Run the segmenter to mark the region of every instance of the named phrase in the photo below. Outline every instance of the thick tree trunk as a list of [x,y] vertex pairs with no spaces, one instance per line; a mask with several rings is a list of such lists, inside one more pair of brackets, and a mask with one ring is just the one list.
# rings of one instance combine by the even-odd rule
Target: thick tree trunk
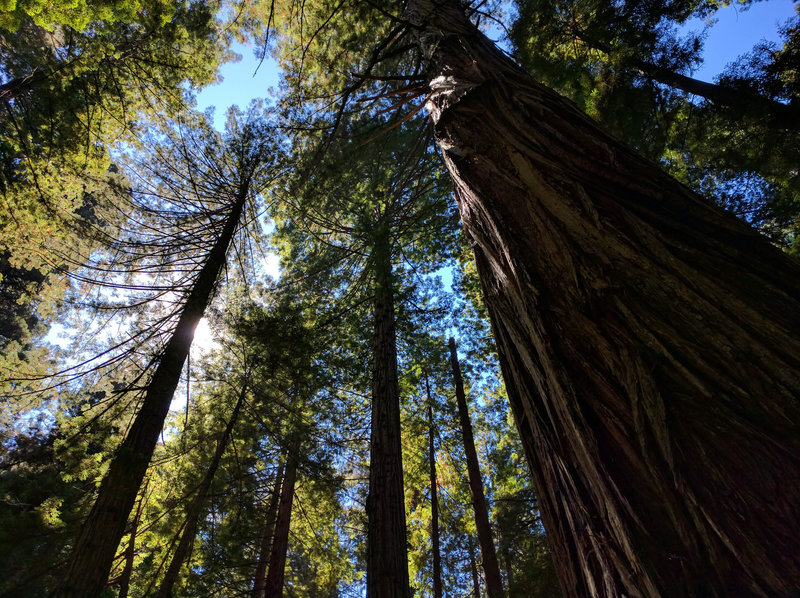
[[278,513],[278,509],[281,492],[281,488],[284,478],[284,462],[281,460],[275,478],[274,485],[266,513],[264,532],[262,535],[260,544],[257,564],[254,575],[253,588],[251,594],[251,598],[264,598],[264,594],[266,586],[266,574],[274,536],[274,531]]
[[101,485],[96,502],[83,526],[70,556],[63,583],[54,594],[56,598],[99,596],[105,584],[129,515],[153,453],[192,342],[194,331],[208,304],[216,281],[225,262],[225,257],[240,218],[248,191],[243,189],[232,206],[231,211],[201,270],[187,299],[173,333],[163,350],[141,406],[127,435],[112,460],[108,472]]
[[504,594],[488,513],[488,509],[483,488],[483,483],[476,451],[471,423],[454,338],[449,338],[449,344],[450,356],[456,394],[456,399],[466,459],[471,500],[481,553],[481,558],[486,582],[488,598],[502,598]]
[[264,598],[281,598],[283,590],[292,508],[295,488],[299,446],[299,442],[294,442],[288,452],[284,477],[281,486],[280,499],[275,527],[275,531],[270,553],[269,566],[264,586],[265,591]]
[[161,598],[171,598],[174,585],[178,578],[182,566],[194,544],[200,514],[222,458],[228,445],[242,405],[246,395],[247,387],[245,383],[241,390],[234,408],[223,432],[219,439],[210,464],[192,500],[186,509],[183,532],[156,597]]
[[421,26],[419,39],[430,60],[430,112],[443,155],[454,182],[464,227],[473,246],[511,403],[533,473],[554,558],[566,596],[789,596],[800,588],[800,341],[800,268],[736,218],[712,206],[609,137],[570,103],[534,82],[471,25],[453,2],[437,5],[421,0],[411,5],[408,17]]
[[434,598],[442,598],[442,590],[441,559],[439,525],[438,515],[439,511],[438,494],[438,486],[434,444],[435,434],[432,405],[432,398],[427,373],[425,379],[428,403],[427,414],[429,427],[428,450],[431,503],[431,526],[432,560],[433,590]]
[[402,462],[400,411],[392,275],[390,230],[387,224],[381,224],[376,232],[373,250],[374,274],[374,328],[371,431],[370,448],[370,483],[367,504],[368,527],[367,538],[367,598],[409,598],[409,587],[404,492]]

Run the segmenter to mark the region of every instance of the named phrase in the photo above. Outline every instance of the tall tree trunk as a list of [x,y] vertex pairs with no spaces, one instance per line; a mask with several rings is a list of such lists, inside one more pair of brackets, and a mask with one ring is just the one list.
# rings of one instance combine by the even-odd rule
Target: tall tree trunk
[[281,494],[281,488],[284,478],[284,461],[281,459],[275,478],[274,485],[266,513],[264,532],[262,536],[259,549],[258,560],[254,575],[253,588],[251,594],[251,598],[264,598],[264,594],[266,586],[266,574],[274,536],[274,531],[278,513],[279,502]]
[[367,504],[368,527],[367,538],[367,598],[409,598],[409,587],[400,421],[400,414],[392,276],[390,228],[387,223],[381,223],[376,233],[373,251],[374,273],[374,329],[371,432],[370,447],[370,483]]
[[207,306],[241,215],[248,190],[243,188],[231,207],[231,211],[219,236],[216,240],[187,298],[175,329],[163,350],[141,406],[128,433],[112,460],[108,472],[101,485],[96,502],[82,527],[69,559],[63,582],[53,595],[57,598],[99,596],[105,584],[129,515],[156,445],[194,335],[194,331]]
[[498,542],[498,546],[500,555],[506,577],[507,589],[511,594],[514,584],[514,574],[511,550],[510,549],[510,542],[506,540],[502,536]]
[[210,464],[192,500],[186,509],[184,521],[184,529],[177,547],[157,593],[156,598],[171,598],[174,585],[179,576],[180,570],[192,547],[197,532],[198,520],[209,490],[212,484],[218,468],[229,442],[247,391],[246,381],[243,385],[230,417],[222,434],[219,439]]
[[143,490],[138,502],[136,513],[132,522],[129,541],[125,554],[125,565],[119,581],[119,589],[117,598],[127,598],[129,590],[131,577],[133,572],[135,556],[136,537],[143,507],[147,487],[147,483],[145,482]]
[[467,536],[468,542],[468,547],[470,563],[470,568],[473,590],[473,598],[481,598],[480,585],[480,578],[475,555],[475,547],[473,543],[472,536],[468,534]]
[[419,41],[429,57],[429,108],[444,159],[452,177],[465,231],[472,243],[513,412],[529,459],[558,573],[566,596],[788,596],[800,587],[800,348],[800,267],[733,216],[714,207],[608,136],[569,102],[533,81],[469,23],[454,1],[417,0],[409,5],[408,17],[419,26]]
[[467,465],[469,487],[475,521],[481,553],[482,565],[486,581],[488,598],[502,598],[503,594],[502,579],[500,573],[489,520],[487,503],[485,498],[481,473],[474,442],[474,438],[464,390],[463,382],[454,339],[450,337],[449,345],[451,364],[455,387],[457,404]]
[[299,442],[294,441],[288,452],[284,477],[281,486],[280,499],[275,527],[275,531],[270,553],[269,566],[264,586],[264,598],[281,598],[283,590],[293,500],[294,496],[297,469]]
[[426,390],[428,402],[427,413],[429,428],[428,448],[431,506],[431,526],[432,560],[433,590],[434,598],[442,598],[441,559],[438,512],[439,513],[437,472],[436,468],[434,438],[435,430],[433,418],[432,399],[428,377],[426,373],[425,380]]

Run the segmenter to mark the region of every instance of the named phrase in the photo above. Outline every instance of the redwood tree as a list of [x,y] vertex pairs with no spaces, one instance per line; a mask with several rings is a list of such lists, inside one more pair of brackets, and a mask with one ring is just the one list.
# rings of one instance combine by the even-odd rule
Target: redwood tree
[[287,451],[285,473],[281,481],[281,488],[276,521],[269,559],[268,571],[264,583],[264,596],[270,598],[281,598],[283,591],[292,509],[297,475],[298,455],[300,448],[300,443],[295,440]]
[[433,403],[428,376],[426,372],[425,383],[427,399],[428,439],[428,456],[430,488],[431,516],[431,527],[430,531],[432,551],[432,575],[433,581],[432,586],[434,598],[442,598],[443,593],[442,582],[439,519],[438,482],[437,477],[435,446],[435,428],[433,416]]
[[466,461],[471,501],[481,553],[487,591],[489,598],[501,598],[504,594],[488,513],[488,507],[484,492],[483,485],[466,398],[461,372],[454,339],[450,337],[449,342],[450,357],[455,389],[456,400]]
[[182,532],[179,541],[155,598],[171,598],[173,594],[173,589],[178,579],[182,566],[191,552],[197,532],[199,519],[209,491],[224,454],[227,448],[247,394],[247,372],[245,372],[244,380],[236,402],[227,424],[220,437],[210,463],[194,496],[186,507]]
[[[194,332],[210,301],[249,198],[257,191],[256,185],[270,156],[267,131],[260,120],[237,123],[236,113],[231,113],[230,126],[243,126],[227,139],[234,144],[221,154],[223,146],[215,136],[197,139],[201,146],[182,145],[176,149],[178,166],[168,163],[170,154],[161,164],[164,170],[153,173],[164,178],[161,200],[166,202],[167,193],[190,188],[195,194],[185,203],[206,208],[192,215],[208,234],[206,244],[195,258],[198,263],[175,316],[176,321],[168,339],[156,357],[154,370],[144,391],[144,396],[125,438],[111,460],[108,471],[99,489],[97,498],[79,533],[69,558],[61,585],[53,595],[59,597],[99,596],[105,586],[117,548],[155,448],[192,343]],[[177,181],[168,178],[176,172],[186,174],[188,184],[176,187]],[[185,171],[180,170],[180,160],[184,160]]]
[[390,220],[386,218],[376,226],[373,250],[374,297],[373,310],[374,318],[372,400],[369,495],[367,502],[368,527],[367,536],[367,595],[373,598],[406,598],[409,593],[401,439],[400,404],[397,365],[396,332],[392,275],[391,233]]
[[706,202],[613,139],[571,104],[532,80],[472,25],[456,2],[410,1],[405,15],[417,26],[417,38],[427,58],[428,108],[446,164],[454,182],[464,228],[473,246],[509,395],[539,493],[543,516],[565,594],[581,596],[682,596],[789,595],[800,585],[800,518],[797,505],[800,494],[800,341],[800,268],[743,223]]
[[284,458],[279,463],[270,495],[270,499],[266,510],[264,522],[264,530],[260,540],[258,555],[251,594],[251,598],[264,598],[267,571],[273,542],[275,525],[277,520],[279,503],[284,476]]

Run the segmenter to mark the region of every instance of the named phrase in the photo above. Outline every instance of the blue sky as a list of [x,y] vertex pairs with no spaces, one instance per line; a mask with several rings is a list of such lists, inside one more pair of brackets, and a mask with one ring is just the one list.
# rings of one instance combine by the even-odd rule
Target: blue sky
[[269,97],[271,88],[277,89],[279,78],[279,72],[275,61],[268,57],[260,64],[254,53],[253,48],[242,44],[237,44],[231,49],[241,57],[240,61],[225,63],[220,69],[220,74],[222,81],[218,84],[204,88],[197,96],[198,108],[204,110],[211,106],[215,106],[215,126],[219,129],[223,128],[225,120],[225,112],[230,105],[237,105],[243,108],[247,106],[252,99]]
[[[795,1],[791,0],[771,0],[755,3],[744,10],[736,5],[734,3],[717,11],[714,18],[716,22],[711,29],[704,45],[704,64],[693,73],[693,77],[711,82],[715,76],[722,72],[727,64],[739,56],[751,50],[753,46],[762,39],[775,42],[779,42],[778,27],[794,14]],[[699,22],[690,23],[691,29],[701,29],[703,24]]]
[[[714,18],[716,22],[711,29],[705,43],[704,64],[692,74],[695,78],[710,81],[738,56],[747,52],[760,40],[779,41],[778,27],[794,14],[794,0],[767,0],[753,3],[749,8],[741,9],[734,0],[732,4],[717,11]],[[204,89],[198,96],[198,107],[203,110],[210,106],[216,106],[215,121],[218,128],[223,127],[225,110],[234,103],[244,108],[253,98],[268,97],[270,87],[277,88],[279,75],[275,62],[268,58],[259,66],[259,60],[254,56],[252,48],[239,44],[232,49],[242,57],[240,61],[224,64],[220,71],[222,82]],[[688,24],[688,29],[702,29],[704,23],[697,21]]]

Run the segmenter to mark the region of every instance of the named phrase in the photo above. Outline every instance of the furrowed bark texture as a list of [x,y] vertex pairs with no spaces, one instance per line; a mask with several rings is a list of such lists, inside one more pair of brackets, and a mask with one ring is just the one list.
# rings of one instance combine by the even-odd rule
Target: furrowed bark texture
[[608,136],[570,103],[534,82],[469,24],[453,2],[437,5],[421,0],[410,5],[407,16],[420,26],[418,39],[429,60],[430,112],[444,159],[452,177],[465,231],[472,242],[511,403],[533,474],[555,562],[566,596],[790,596],[800,589],[800,407],[800,290],[798,266],[740,221],[709,204]]
[[275,531],[270,553],[269,566],[264,585],[264,596],[268,598],[281,598],[283,590],[293,500],[295,489],[299,443],[295,442],[289,451],[287,458],[284,477],[282,481],[280,499],[275,526]]
[[181,567],[188,556],[193,545],[197,531],[198,521],[204,503],[230,439],[242,405],[246,396],[247,387],[243,385],[232,413],[218,442],[210,464],[192,500],[186,508],[183,533],[164,577],[156,597],[161,598],[171,598],[173,594],[173,588],[179,576]]
[[502,580],[496,555],[480,469],[474,442],[474,439],[454,338],[449,338],[449,345],[451,364],[456,394],[456,399],[466,459],[469,487],[477,533],[481,552],[481,559],[489,598],[502,598],[503,594]]
[[195,329],[208,305],[215,283],[224,264],[227,251],[239,221],[248,191],[243,189],[231,207],[231,211],[219,236],[215,242],[190,292],[173,333],[166,345],[147,389],[143,403],[129,431],[114,457],[99,490],[97,499],[81,530],[70,557],[63,582],[53,595],[57,598],[99,596],[105,584],[129,515],[153,453],[192,342]]
[[265,528],[261,539],[257,564],[254,576],[253,589],[251,593],[251,598],[264,598],[264,594],[266,581],[266,574],[272,545],[274,536],[274,530],[277,517],[279,503],[284,476],[284,462],[281,460],[276,475],[274,485],[267,509],[265,520]]
[[374,323],[372,401],[370,452],[370,483],[367,504],[368,527],[367,540],[367,598],[409,598],[409,587],[404,492],[402,462],[400,413],[391,257],[391,248],[388,225],[380,225],[373,250],[374,272]]
[[433,594],[435,598],[442,598],[443,593],[441,567],[440,539],[438,514],[439,510],[438,495],[438,487],[434,440],[435,434],[432,405],[432,398],[427,373],[425,379],[428,403],[427,412],[429,427],[428,450],[431,505],[431,527]]

